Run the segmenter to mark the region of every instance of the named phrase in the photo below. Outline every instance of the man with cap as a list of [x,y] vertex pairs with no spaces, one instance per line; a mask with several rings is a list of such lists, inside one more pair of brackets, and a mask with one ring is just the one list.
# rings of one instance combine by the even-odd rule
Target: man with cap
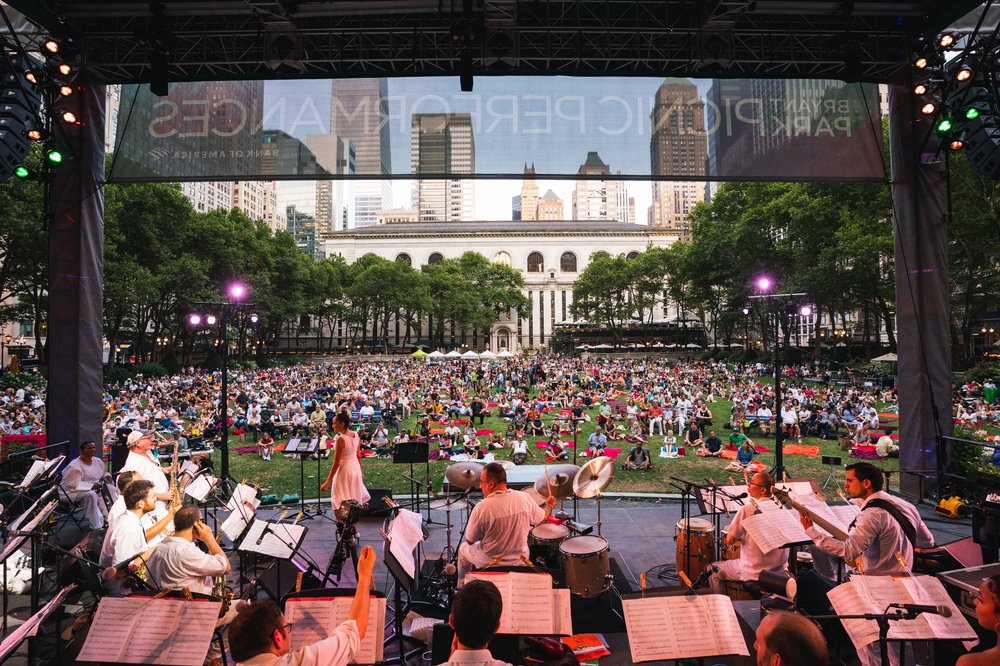
[[139,473],[142,479],[152,482],[156,498],[156,508],[152,513],[152,523],[166,514],[167,504],[172,498],[169,481],[157,459],[151,452],[155,445],[151,430],[133,430],[129,435],[126,442],[129,453],[122,471],[135,471]]

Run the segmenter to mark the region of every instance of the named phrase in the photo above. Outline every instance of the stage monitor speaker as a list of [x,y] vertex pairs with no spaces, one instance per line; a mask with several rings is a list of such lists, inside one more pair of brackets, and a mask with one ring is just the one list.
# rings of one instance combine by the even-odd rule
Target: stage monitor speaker
[[309,590],[323,588],[321,580],[315,575],[316,571],[295,557],[288,561],[275,560],[272,564],[258,579],[258,585],[270,599],[279,602],[287,595],[295,591],[298,575],[302,572],[302,581],[301,590]]
[[1000,548],[1000,505],[990,502],[984,502],[982,507],[974,507],[972,513],[972,537],[975,543],[988,548]]
[[388,515],[390,510],[388,506],[385,502],[385,498],[392,499],[393,495],[391,489],[385,488],[367,488],[371,497],[365,510],[362,515],[365,516],[374,516],[379,517]]

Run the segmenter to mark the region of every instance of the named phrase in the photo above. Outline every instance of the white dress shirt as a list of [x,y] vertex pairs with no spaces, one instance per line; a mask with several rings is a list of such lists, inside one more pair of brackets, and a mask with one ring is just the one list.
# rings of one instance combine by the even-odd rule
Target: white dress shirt
[[210,555],[201,551],[194,542],[175,536],[171,536],[164,539],[151,554],[147,566],[151,583],[161,589],[181,589],[185,587],[196,593],[210,594],[213,586],[212,577],[225,574],[230,564],[225,554]]
[[[262,653],[242,662],[238,662],[236,666],[343,666],[350,663],[359,649],[361,640],[356,622],[352,620],[347,620],[336,628],[329,637],[305,647],[300,648],[280,657],[271,653]],[[293,626],[288,631],[295,631]]]
[[460,664],[464,666],[512,666],[510,663],[494,659],[488,648],[478,650],[455,650],[447,662],[445,662],[440,666],[451,666]]

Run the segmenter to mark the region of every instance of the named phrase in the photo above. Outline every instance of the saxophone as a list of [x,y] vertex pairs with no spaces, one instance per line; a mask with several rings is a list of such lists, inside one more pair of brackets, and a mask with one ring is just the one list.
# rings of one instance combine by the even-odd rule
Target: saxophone
[[[226,575],[224,574],[213,577],[213,585],[211,595],[212,599],[223,602],[219,614],[220,618],[226,615],[230,609],[234,594],[233,589],[227,586]],[[221,530],[216,537],[217,543],[221,535]]]
[[172,462],[171,471],[171,491],[173,496],[172,503],[175,510],[181,509],[183,501],[180,490],[179,483],[179,467],[178,463],[179,451],[179,438],[175,438],[173,444]]

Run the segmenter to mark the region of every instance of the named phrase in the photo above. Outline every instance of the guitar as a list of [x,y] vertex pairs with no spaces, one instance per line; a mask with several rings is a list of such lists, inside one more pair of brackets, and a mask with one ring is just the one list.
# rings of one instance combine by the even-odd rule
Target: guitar
[[[817,515],[809,509],[790,497],[789,491],[776,487],[772,489],[772,496],[780,503],[791,508],[808,517],[816,525],[820,527],[837,539],[841,541],[846,541],[849,535],[843,530],[822,517]],[[861,557],[851,560],[844,559],[846,564],[856,569],[860,569],[861,565]]]

